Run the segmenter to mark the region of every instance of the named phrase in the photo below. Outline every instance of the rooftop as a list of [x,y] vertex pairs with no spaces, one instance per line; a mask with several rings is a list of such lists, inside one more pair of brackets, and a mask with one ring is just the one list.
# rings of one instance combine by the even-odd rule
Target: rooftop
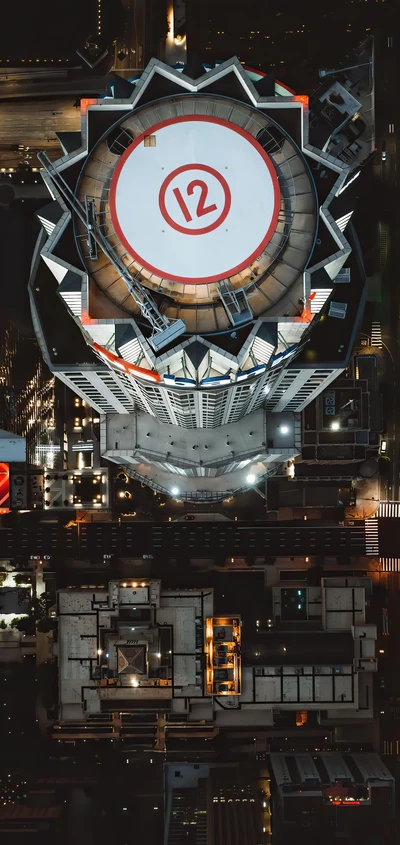
[[[325,717],[328,721],[340,712],[346,720],[372,719],[372,697],[368,698],[372,672],[376,670],[375,648],[376,626],[363,624],[365,599],[363,586],[345,586],[344,579],[336,578],[331,587],[327,579],[323,582],[324,600],[325,626],[335,630],[305,631],[262,630],[249,615],[247,603],[237,599],[234,613],[215,615],[213,589],[163,589],[159,580],[110,581],[107,590],[83,589],[61,590],[58,595],[60,731],[65,724],[85,725],[95,732],[102,719],[109,735],[115,729],[107,720],[109,713],[151,711],[156,722],[160,706],[168,715],[166,728],[164,722],[158,726],[158,747],[165,747],[165,732],[172,729],[174,721],[182,721],[193,730],[213,730],[213,726],[250,726],[254,723],[274,724],[274,707],[290,711],[302,706],[311,711],[329,708]],[[348,590],[352,591],[354,610],[350,612]],[[243,626],[240,611],[242,604],[245,616]]]
[[[347,284],[334,284],[334,292],[322,308],[317,318],[313,321],[308,343],[305,343],[300,353],[289,366],[293,368],[300,367],[314,367],[323,363],[334,363],[344,368],[347,364],[353,351],[354,344],[364,309],[366,285],[366,276],[359,242],[351,220],[346,227],[346,237],[352,248],[352,253],[346,264],[351,270],[351,282]],[[331,301],[345,305],[344,318],[339,318],[330,313]]]

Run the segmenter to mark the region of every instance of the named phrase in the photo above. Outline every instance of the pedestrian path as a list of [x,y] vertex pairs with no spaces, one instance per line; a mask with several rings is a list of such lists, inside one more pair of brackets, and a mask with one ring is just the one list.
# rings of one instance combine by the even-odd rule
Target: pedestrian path
[[379,558],[380,563],[382,567],[382,572],[400,572],[400,558]]
[[374,346],[378,348],[382,348],[382,337],[381,326],[380,322],[372,322],[371,335],[371,346]]
[[379,546],[378,523],[378,518],[371,518],[366,520],[365,521],[365,537],[366,555],[373,557],[379,555]]
[[[378,513],[378,517],[389,518],[400,518],[400,502],[396,501],[389,501],[387,502],[381,502]],[[384,558],[380,558],[380,562],[382,566],[382,571],[387,572],[400,572],[400,558],[390,557],[386,557]]]
[[393,517],[397,518],[400,517],[400,502],[396,501],[389,501],[387,502],[381,502],[378,513],[378,517]]

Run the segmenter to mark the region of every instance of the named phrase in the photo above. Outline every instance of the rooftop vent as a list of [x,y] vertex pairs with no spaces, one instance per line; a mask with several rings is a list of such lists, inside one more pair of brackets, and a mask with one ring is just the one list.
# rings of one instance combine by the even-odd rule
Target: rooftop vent
[[329,308],[329,316],[336,317],[334,318],[344,319],[346,315],[347,307],[347,303],[340,303],[332,301]]

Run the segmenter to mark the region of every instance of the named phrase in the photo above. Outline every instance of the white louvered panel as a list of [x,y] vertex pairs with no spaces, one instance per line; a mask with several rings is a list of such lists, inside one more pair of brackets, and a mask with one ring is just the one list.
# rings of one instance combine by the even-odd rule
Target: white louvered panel
[[132,364],[136,364],[138,360],[142,357],[142,350],[139,342],[137,338],[135,338],[130,341],[119,347],[120,354],[125,360]]
[[39,219],[43,227],[49,236],[51,235],[54,229],[56,224],[49,221],[39,215],[38,214],[38,219]]
[[80,317],[82,308],[81,303],[81,294],[79,291],[73,292],[67,292],[60,292],[60,296],[61,296],[72,313],[76,316]]
[[336,223],[340,230],[343,232],[348,224],[350,220],[353,213],[353,211],[351,211],[336,220]]
[[312,289],[311,292],[312,299],[310,299],[311,313],[314,314],[319,313],[319,312],[327,300],[331,293],[333,289]]
[[271,357],[274,351],[274,346],[271,344],[256,336],[252,345],[252,351],[256,359],[258,364],[263,363],[268,364]]

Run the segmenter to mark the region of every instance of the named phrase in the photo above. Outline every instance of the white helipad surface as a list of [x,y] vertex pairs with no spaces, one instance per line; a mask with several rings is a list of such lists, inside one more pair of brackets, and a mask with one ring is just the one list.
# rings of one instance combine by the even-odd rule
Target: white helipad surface
[[131,256],[144,268],[160,277],[191,284],[213,282],[241,271],[262,253],[275,231],[280,205],[280,191],[273,163],[253,137],[240,128],[223,120],[201,115],[191,115],[165,121],[156,125],[135,140],[121,157],[115,169],[110,188],[110,212],[115,231]]

